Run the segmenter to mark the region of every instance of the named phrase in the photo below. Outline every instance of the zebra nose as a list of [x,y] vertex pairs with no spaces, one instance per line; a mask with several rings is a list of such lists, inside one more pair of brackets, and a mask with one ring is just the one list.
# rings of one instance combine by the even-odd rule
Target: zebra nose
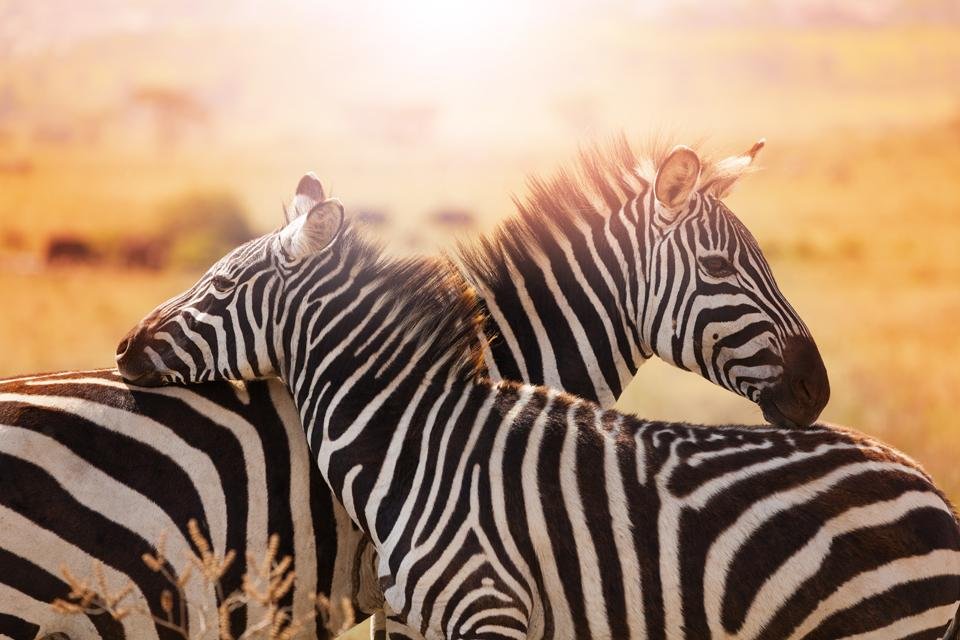
[[143,335],[137,328],[133,328],[119,343],[116,350],[115,362],[122,372],[129,369],[139,367],[139,361],[143,360],[142,355],[142,348],[144,341]]
[[116,350],[116,360],[119,362],[126,358],[129,359],[137,349],[137,345],[142,345],[144,341],[144,335],[139,326],[136,326],[126,334],[118,344]]
[[801,337],[791,337],[786,342],[784,352],[784,361],[786,370],[793,374],[791,381],[794,392],[808,400],[820,400],[824,395],[829,396],[829,384],[824,363],[815,343],[811,338]]
[[808,403],[812,402],[815,397],[815,392],[812,388],[812,384],[803,377],[799,377],[792,382],[794,394],[802,401]]
[[791,337],[786,342],[783,354],[784,368],[784,383],[787,391],[783,409],[787,409],[786,414],[799,424],[809,424],[815,420],[828,402],[830,395],[829,379],[821,356],[814,341],[808,337]]
[[128,383],[140,386],[157,386],[163,383],[163,378],[150,360],[145,354],[146,337],[144,333],[134,329],[118,344],[116,356],[116,365],[121,375]]

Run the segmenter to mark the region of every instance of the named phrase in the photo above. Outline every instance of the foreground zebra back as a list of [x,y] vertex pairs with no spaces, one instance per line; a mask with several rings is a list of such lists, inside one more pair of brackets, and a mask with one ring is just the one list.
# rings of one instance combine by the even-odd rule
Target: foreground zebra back
[[[960,533],[955,514],[928,476],[911,460],[876,441],[843,429],[816,426],[803,430],[741,426],[710,428],[639,420],[548,389],[474,379],[476,314],[463,282],[442,263],[423,260],[393,261],[349,231],[338,237],[339,203],[327,200],[281,231],[250,242],[222,259],[194,288],[157,309],[123,341],[122,374],[142,381],[187,380],[279,372],[291,390],[321,472],[354,521],[370,536],[378,552],[378,572],[388,607],[417,637],[462,639],[549,638],[936,638],[944,632],[960,598]],[[205,369],[182,354],[223,353],[255,367]],[[251,291],[271,292],[255,324],[235,316],[234,309],[249,308]],[[176,330],[198,315],[223,329],[203,334]],[[260,350],[237,354],[242,335]],[[207,284],[222,277],[230,282],[213,293]]]
[[[378,530],[389,573],[387,601],[405,626],[392,628],[391,637],[504,638],[745,638],[775,640],[786,638],[941,638],[960,598],[960,535],[952,508],[916,464],[889,448],[849,431],[819,427],[801,432],[759,428],[690,426],[643,422],[540,389],[502,387],[471,391],[468,404],[491,409],[473,446],[444,464],[468,469],[462,481],[454,480],[455,495],[472,506],[463,514],[449,511],[449,503],[442,500],[398,529]],[[400,499],[406,505],[423,502],[425,486]],[[378,512],[398,509],[385,501],[375,505]],[[442,458],[442,452],[431,452],[425,467]],[[484,590],[493,597],[479,604],[476,597]]]
[[[19,640],[59,631],[73,638],[179,638],[137,614],[115,623],[107,615],[63,617],[52,610],[50,603],[70,591],[61,574],[62,565],[81,576],[90,575],[93,561],[102,562],[112,589],[134,580],[136,598],[160,616],[161,591],[171,587],[139,559],[164,535],[173,575],[182,576],[186,561],[183,554],[192,547],[186,524],[195,518],[219,556],[231,549],[238,552],[237,560],[221,581],[226,592],[239,588],[248,554],[263,555],[270,533],[279,534],[279,556],[295,555],[296,584],[284,604],[295,605],[298,615],[311,611],[311,593],[331,593],[338,539],[330,494],[308,458],[299,419],[288,393],[278,382],[253,382],[246,385],[212,384],[186,389],[138,389],[127,386],[113,370],[48,375],[0,381],[0,634]],[[188,584],[191,605],[216,611],[217,599],[195,580]],[[263,611],[256,604],[233,615],[235,629],[242,629],[248,617],[258,620]],[[326,631],[309,623],[306,635],[326,638]],[[201,629],[196,615],[191,616],[190,629]]]

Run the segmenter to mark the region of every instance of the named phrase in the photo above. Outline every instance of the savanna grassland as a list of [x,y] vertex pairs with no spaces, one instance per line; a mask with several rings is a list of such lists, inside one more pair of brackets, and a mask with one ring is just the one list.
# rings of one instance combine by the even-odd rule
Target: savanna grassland
[[[960,502],[960,195],[960,30],[953,27],[649,27],[618,18],[540,27],[524,34],[523,54],[458,50],[444,58],[419,49],[420,58],[381,55],[376,34],[328,32],[320,39],[301,23],[277,33],[270,24],[223,30],[205,26],[86,39],[73,45],[0,57],[0,375],[111,366],[115,344],[131,325],[158,302],[192,283],[209,257],[209,238],[156,269],[109,259],[47,262],[50,240],[66,236],[102,248],[151,237],[169,227],[171,206],[188,194],[226,193],[255,232],[281,224],[281,204],[304,171],[312,168],[350,210],[379,220],[378,231],[396,251],[434,251],[463,229],[437,223],[437,211],[468,212],[476,230],[487,230],[512,211],[511,194],[524,194],[525,174],[548,174],[573,156],[578,145],[623,130],[632,141],[667,132],[721,155],[743,151],[760,135],[768,139],[756,172],[744,179],[727,203],[757,237],[784,292],[810,326],[829,370],[833,395],[822,419],[854,427],[894,444],[920,461],[955,502]],[[653,361],[643,367],[619,406],[647,417],[710,423],[762,421],[755,406],[692,375]],[[207,214],[192,210],[176,219],[183,231]]]
[[[822,418],[851,426],[886,439],[922,461],[951,495],[960,499],[960,422],[954,409],[960,381],[960,338],[955,325],[960,314],[960,173],[960,125],[945,125],[887,135],[832,137],[787,145],[771,140],[764,151],[760,171],[747,177],[727,201],[760,242],[786,295],[807,321],[822,351],[831,378],[832,398]],[[11,258],[8,250],[6,268],[0,271],[0,289],[4,294],[4,311],[0,316],[1,372],[5,375],[70,368],[111,366],[113,347],[125,331],[157,302],[191,284],[199,270],[169,268],[161,271],[67,264],[46,267],[36,260]],[[622,409],[657,418],[708,422],[762,421],[754,406],[695,377],[653,360],[643,367],[620,404]],[[98,229],[96,211],[86,203],[79,183],[76,188],[77,229]],[[39,185],[55,182],[67,166],[31,177]],[[428,250],[431,236],[414,241],[405,235],[393,243],[408,251],[406,240]],[[87,185],[109,191],[112,180],[109,174]],[[3,189],[0,196],[9,211],[11,190]],[[39,245],[44,235],[39,232],[26,243]],[[119,202],[103,204],[115,217]],[[270,212],[279,224],[279,204]],[[147,226],[160,224],[145,215]]]

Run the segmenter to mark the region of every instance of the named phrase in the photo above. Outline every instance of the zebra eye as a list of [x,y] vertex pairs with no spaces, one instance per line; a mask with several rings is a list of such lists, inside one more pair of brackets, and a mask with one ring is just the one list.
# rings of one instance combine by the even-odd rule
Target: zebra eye
[[723,278],[735,274],[735,268],[727,258],[717,255],[700,258],[699,261],[704,270],[711,276],[717,278]]
[[232,289],[234,285],[233,281],[225,276],[219,275],[212,278],[211,284],[216,291],[221,292],[226,292]]

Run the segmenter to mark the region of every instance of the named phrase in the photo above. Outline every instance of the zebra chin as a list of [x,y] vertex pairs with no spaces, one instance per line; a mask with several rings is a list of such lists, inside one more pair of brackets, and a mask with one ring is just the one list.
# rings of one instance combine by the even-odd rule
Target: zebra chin
[[155,371],[142,374],[135,377],[132,377],[120,369],[121,375],[128,384],[141,387],[157,387],[166,385],[170,383],[165,375]]
[[148,358],[144,356],[140,358],[131,357],[117,358],[117,367],[125,382],[135,386],[146,387],[157,387],[170,384],[173,378],[169,372],[158,370]]

